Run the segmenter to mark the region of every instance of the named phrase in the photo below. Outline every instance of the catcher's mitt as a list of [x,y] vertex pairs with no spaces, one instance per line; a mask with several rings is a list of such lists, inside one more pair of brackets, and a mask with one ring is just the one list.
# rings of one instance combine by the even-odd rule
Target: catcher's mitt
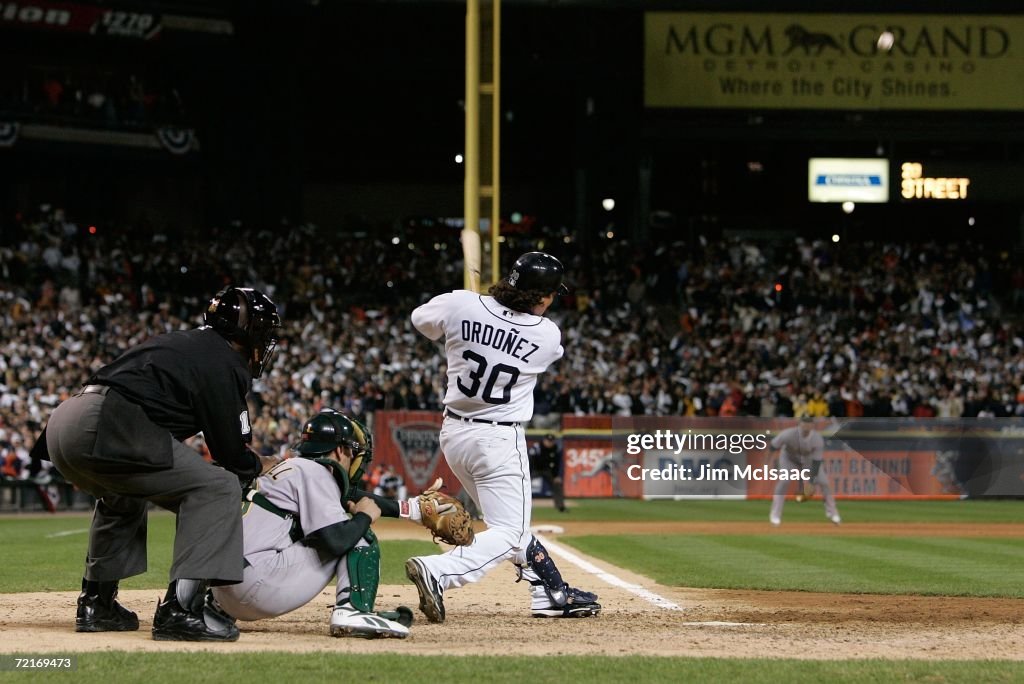
[[462,546],[471,544],[475,537],[471,517],[460,501],[443,493],[428,490],[418,497],[422,524],[431,531],[435,541],[439,539],[447,544]]

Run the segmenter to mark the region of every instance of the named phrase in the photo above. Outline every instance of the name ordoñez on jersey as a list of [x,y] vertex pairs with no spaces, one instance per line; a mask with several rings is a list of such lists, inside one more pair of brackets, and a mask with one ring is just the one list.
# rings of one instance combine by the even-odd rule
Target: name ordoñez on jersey
[[508,330],[477,321],[462,319],[461,324],[461,334],[464,341],[474,343],[500,351],[524,362],[529,361],[531,356],[540,349],[539,345],[520,336],[520,331],[514,328]]

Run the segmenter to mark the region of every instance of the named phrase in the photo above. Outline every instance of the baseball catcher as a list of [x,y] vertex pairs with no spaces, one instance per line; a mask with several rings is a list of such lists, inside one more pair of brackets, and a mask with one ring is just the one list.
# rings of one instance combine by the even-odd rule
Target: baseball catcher
[[339,636],[407,638],[413,612],[402,605],[393,611],[374,612],[380,572],[380,548],[371,526],[382,514],[420,521],[440,538],[451,529],[451,538],[459,538],[459,509],[432,503],[444,500],[439,480],[423,498],[430,503],[422,505],[419,497],[401,502],[376,497],[354,487],[372,460],[372,437],[363,425],[332,409],[325,409],[305,422],[300,440],[293,448],[299,457],[286,459],[256,480],[245,493],[243,512],[245,569],[242,584],[213,588],[207,597],[207,613],[229,622],[254,620],[282,615],[303,606],[318,595],[333,577],[337,577],[336,596],[330,619],[330,635]]

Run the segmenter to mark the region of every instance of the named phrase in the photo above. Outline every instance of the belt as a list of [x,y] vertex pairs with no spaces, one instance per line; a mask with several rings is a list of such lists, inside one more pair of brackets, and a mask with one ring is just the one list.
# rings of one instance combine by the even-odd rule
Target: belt
[[469,422],[493,425],[498,426],[519,426],[521,422],[501,421],[496,421],[484,419],[464,417],[455,413],[448,409],[445,409],[445,416],[465,422]]
[[78,393],[79,395],[88,394],[93,394],[106,395],[110,390],[110,386],[92,384],[84,386],[82,390]]

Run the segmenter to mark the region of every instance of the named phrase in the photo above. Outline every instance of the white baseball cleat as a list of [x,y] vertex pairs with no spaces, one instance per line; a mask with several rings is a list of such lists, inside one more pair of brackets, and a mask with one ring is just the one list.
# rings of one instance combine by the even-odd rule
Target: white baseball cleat
[[842,521],[841,522],[841,517],[837,514],[835,514],[831,516],[827,516],[830,521],[834,524],[836,525],[840,525]]
[[773,515],[770,515],[769,518],[770,523],[774,526],[778,526],[781,525],[781,517]]
[[330,635],[336,637],[387,638],[406,638],[410,632],[408,628],[397,622],[382,617],[373,613],[362,612],[348,606],[334,608],[330,621]]
[[553,604],[542,607],[536,607],[531,609],[532,617],[573,618],[590,617],[599,615],[601,611],[601,605],[595,602],[589,602],[581,604],[567,604],[560,607]]
[[419,608],[431,623],[443,623],[445,619],[445,611],[441,588],[420,560],[414,557],[407,560],[405,565],[406,575],[416,586],[420,598]]

